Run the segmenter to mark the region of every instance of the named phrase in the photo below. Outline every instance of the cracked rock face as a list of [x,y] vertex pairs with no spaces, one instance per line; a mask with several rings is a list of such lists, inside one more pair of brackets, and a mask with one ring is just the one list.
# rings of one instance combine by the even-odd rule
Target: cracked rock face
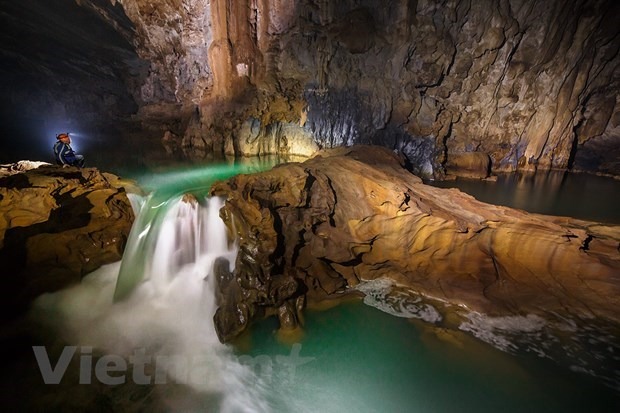
[[227,300],[222,301],[215,320],[221,340],[227,341],[245,329],[252,320],[270,314],[278,315],[288,329],[300,318],[300,299],[320,300],[341,295],[361,281],[387,278],[428,297],[491,315],[546,314],[555,313],[620,321],[617,309],[620,290],[620,227],[564,218],[539,215],[483,203],[457,190],[430,187],[403,168],[404,161],[389,151],[374,146],[327,151],[303,163],[287,164],[259,174],[241,175],[214,186],[212,193],[228,197],[221,214],[230,229],[238,233],[240,249],[234,274],[220,274],[220,288]]
[[[305,134],[310,133],[320,148],[368,142],[402,150],[419,174],[441,176],[450,157],[475,151],[489,157],[493,172],[568,167],[617,174],[620,137],[618,130],[620,74],[620,27],[617,22],[620,6],[615,0],[539,1],[486,0],[482,1],[358,1],[260,0],[224,1],[168,0],[164,1],[118,0],[137,30],[135,42],[139,55],[151,63],[150,73],[140,92],[146,103],[169,101],[198,107],[205,136],[223,132],[240,141],[244,122],[251,117],[261,120],[264,129],[279,123],[298,124]],[[226,113],[227,119],[214,115],[213,100],[218,100],[216,113]]]

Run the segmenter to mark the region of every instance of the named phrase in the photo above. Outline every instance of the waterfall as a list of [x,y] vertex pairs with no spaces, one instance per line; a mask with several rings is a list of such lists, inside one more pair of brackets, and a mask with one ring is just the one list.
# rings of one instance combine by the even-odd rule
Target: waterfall
[[227,258],[231,266],[230,271],[234,270],[234,262],[237,251],[236,244],[229,247],[226,232],[226,228],[219,216],[219,211],[223,205],[223,199],[216,197],[204,200],[205,206],[201,205],[194,197],[185,195],[180,199],[171,201],[165,213],[161,214],[162,218],[156,231],[150,236],[154,239],[138,240],[149,246],[146,252],[147,256],[142,259],[145,264],[141,275],[135,264],[130,267],[161,294],[165,293],[177,282],[198,282],[207,281],[211,273],[215,259],[219,257]]
[[[209,410],[228,412],[252,412],[269,410],[264,398],[265,390],[256,374],[246,365],[241,364],[230,347],[219,343],[213,324],[213,316],[216,308],[214,278],[211,273],[215,259],[226,256],[233,270],[237,247],[227,239],[226,227],[218,215],[224,200],[216,197],[199,199],[191,195],[178,196],[163,201],[159,195],[150,195],[143,203],[134,198],[132,202],[135,206],[143,205],[136,219],[122,263],[116,263],[103,267],[87,276],[80,285],[52,294],[44,295],[37,300],[36,307],[47,314],[49,321],[65,342],[75,345],[92,347],[96,352],[132,360],[139,356],[151,360],[148,384],[175,382],[189,386],[208,399]],[[113,300],[117,277],[116,296],[121,290],[122,300]],[[133,375],[127,372],[128,381]]]
[[[216,205],[210,211],[214,218],[196,217],[187,220],[178,214],[194,214],[188,211],[182,212],[177,210],[185,208],[178,204],[185,198],[186,204],[193,197],[186,194],[195,194],[199,204],[203,204],[204,195],[214,181],[228,178],[239,173],[256,172],[272,167],[275,161],[271,159],[258,164],[213,165],[205,168],[155,175],[143,180],[144,187],[150,187],[154,190],[144,199],[138,201],[136,195],[130,198],[133,208],[140,206],[140,211],[136,216],[122,259],[118,280],[114,294],[115,302],[127,299],[141,282],[160,272],[153,258],[159,242],[161,251],[171,234],[170,228],[174,219],[172,215],[177,214],[177,218],[186,226],[193,219],[206,230],[206,223],[210,221],[212,226],[217,226],[216,230],[207,233],[198,231],[190,235],[187,231],[183,232],[187,237],[176,237],[175,243],[182,243],[169,252],[197,257],[199,252],[207,254],[205,248],[212,244],[224,245],[225,233],[223,224],[219,220],[219,209]],[[203,207],[194,211],[199,215],[207,213]],[[194,239],[200,241],[202,246],[191,243]],[[162,228],[167,232],[160,236]],[[207,258],[201,255],[200,260]],[[218,252],[224,253],[224,248]],[[168,270],[175,271],[174,267]]]

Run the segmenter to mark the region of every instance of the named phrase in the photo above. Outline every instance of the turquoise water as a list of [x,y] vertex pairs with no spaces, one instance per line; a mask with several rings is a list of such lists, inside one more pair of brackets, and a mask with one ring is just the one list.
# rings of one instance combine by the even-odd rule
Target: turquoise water
[[[284,369],[271,381],[273,411],[378,412],[554,412],[615,411],[620,405],[620,399],[617,393],[584,375],[571,372],[550,361],[526,355],[509,355],[458,331],[444,337],[439,330],[421,322],[414,324],[406,319],[395,317],[358,302],[350,302],[323,312],[309,312],[299,354],[303,363],[293,377]],[[250,355],[291,355],[292,347],[277,340],[275,320],[265,320],[252,329]]]
[[[250,363],[267,391],[261,391],[274,412],[311,412],[319,410],[329,412],[402,412],[432,412],[495,411],[518,412],[614,411],[620,407],[620,393],[590,375],[571,371],[572,359],[587,358],[587,341],[597,341],[596,333],[587,335],[576,349],[554,343],[555,347],[544,359],[525,349],[550,348],[545,341],[558,341],[552,334],[545,335],[534,343],[516,344],[518,332],[506,332],[506,340],[514,339],[516,351],[504,352],[459,330],[446,330],[421,321],[395,317],[359,302],[350,302],[323,312],[308,311],[303,337],[292,347],[277,340],[275,319],[264,320],[253,328],[246,343],[236,349],[236,354]],[[616,197],[620,182],[593,176],[552,173],[538,176],[506,175],[496,182],[456,181],[461,188],[484,201],[525,209],[534,212],[576,216],[581,218],[614,221],[620,219],[619,212],[605,201]],[[137,176],[141,186],[154,191],[155,204],[184,192],[203,193],[213,180],[210,176],[219,179],[228,174],[268,168],[278,160],[270,159],[257,165],[248,160],[242,165],[236,164],[221,165],[216,168],[191,168]],[[604,363],[620,364],[620,344],[616,335],[615,342],[603,355]],[[286,360],[296,354],[301,364],[292,371]],[[614,377],[613,366],[605,373]],[[454,182],[440,185],[453,186]]]
[[[186,357],[208,355],[217,359],[206,371],[216,382],[203,387],[171,380],[163,384],[140,385],[128,379],[124,385],[77,385],[78,366],[72,365],[64,382],[57,386],[43,385],[29,347],[21,357],[11,360],[1,383],[8,393],[8,406],[14,410],[27,411],[291,412],[610,412],[620,411],[620,391],[614,389],[614,381],[605,381],[603,376],[612,378],[620,372],[620,341],[617,331],[594,326],[581,335],[579,328],[562,330],[563,337],[558,338],[540,326],[484,332],[484,322],[471,331],[483,340],[456,328],[391,315],[356,300],[322,311],[308,310],[302,335],[282,341],[275,318],[260,321],[233,347],[215,343],[209,321],[174,311],[196,304],[193,293],[204,284],[188,285],[184,296],[158,296],[144,307],[126,303],[112,303],[112,297],[120,265],[116,264],[89,278],[79,288],[41,298],[37,321],[47,320],[45,329],[38,329],[29,345],[62,341],[59,345],[94,346],[95,359],[104,354],[118,354],[126,360],[135,347],[143,346],[155,354],[176,354]],[[255,165],[251,163],[161,169],[157,173],[125,174],[152,192],[142,227],[161,221],[170,201],[187,192],[202,197],[213,181],[232,174],[269,167],[270,163]],[[499,182],[489,192],[501,193],[507,199],[535,199],[541,187],[520,187],[518,197]],[[228,407],[220,400],[239,401],[241,407]],[[594,369],[588,374],[573,371],[576,363],[578,370]],[[252,374],[237,367],[237,361],[249,369]],[[146,263],[138,262],[133,269],[137,272]],[[28,393],[39,395],[23,403]],[[149,246],[136,255],[149,255]],[[545,349],[546,357],[539,357],[539,349]],[[604,366],[592,366],[591,359]],[[596,201],[590,209],[597,210]]]
[[[324,312],[308,312],[299,354],[312,360],[300,366],[295,381],[274,381],[275,395],[272,402],[284,411],[317,411],[339,412],[348,411],[371,412],[488,412],[495,411],[518,412],[613,412],[620,410],[620,337],[616,327],[592,326],[582,320],[578,331],[568,334],[543,328],[534,332],[524,331],[494,330],[500,335],[484,340],[510,350],[510,354],[454,328],[448,330],[420,321],[395,317],[358,302],[345,304]],[[564,215],[613,223],[620,223],[620,181],[596,176],[552,172],[538,175],[503,175],[495,182],[462,180],[432,184],[443,187],[457,187],[483,201],[545,214]],[[252,330],[250,354],[286,354],[292,348],[279,342],[274,332],[277,327],[276,320],[265,320]]]
[[115,294],[115,298],[120,300],[127,297],[133,289],[143,279],[143,270],[153,256],[158,239],[155,233],[161,226],[171,202],[176,202],[185,194],[189,194],[201,201],[207,195],[212,184],[238,174],[254,172],[270,167],[270,164],[249,165],[232,163],[180,169],[172,169],[166,172],[155,174],[135,175],[134,178],[149,195],[144,200],[144,204],[131,232],[124,253]]

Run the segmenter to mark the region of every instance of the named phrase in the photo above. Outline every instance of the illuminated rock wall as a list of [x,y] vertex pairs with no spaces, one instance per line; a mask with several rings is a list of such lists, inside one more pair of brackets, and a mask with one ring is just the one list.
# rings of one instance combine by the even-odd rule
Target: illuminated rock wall
[[24,309],[31,299],[45,292],[55,291],[79,282],[82,276],[104,265],[120,260],[134,219],[134,215],[125,188],[134,187],[111,174],[103,173],[94,168],[63,168],[49,165],[38,168],[37,164],[14,164],[13,171],[0,173],[0,256],[5,284],[1,293],[2,317],[10,317]]
[[[5,25],[14,41],[23,40],[21,47],[1,53],[7,68],[20,64],[4,82],[9,83],[38,66],[37,75],[75,85],[60,112],[69,114],[81,106],[97,117],[94,105],[100,104],[102,116],[121,112],[143,122],[143,126],[175,138],[187,153],[224,152],[228,146],[240,155],[253,144],[242,141],[246,123],[255,118],[260,124],[259,136],[271,139],[273,130],[287,131],[277,145],[253,145],[291,154],[298,136],[312,136],[317,148],[370,142],[403,151],[418,174],[442,176],[451,159],[474,151],[489,159],[492,171],[565,167],[620,174],[618,158],[620,151],[620,27],[617,23],[620,5],[616,0],[534,1],[485,0],[481,1],[338,0],[159,0],[51,0],[45,3],[24,0],[23,6],[6,6],[13,23]],[[125,39],[125,44],[102,31],[74,8],[92,11]],[[63,87],[32,89],[33,98],[53,104]],[[51,47],[35,49],[24,29],[31,27],[37,34],[32,39],[56,39]],[[59,24],[38,24],[44,16]],[[8,97],[18,93],[8,85]],[[22,101],[30,93],[20,89]]]
[[[618,6],[614,1],[462,1],[306,1],[261,0],[225,1],[169,0],[156,3],[136,0],[125,0],[120,1],[137,30],[136,46],[141,56],[151,61],[151,73],[142,90],[146,104],[173,97],[177,103],[198,105],[206,135],[222,129],[235,138],[249,116],[260,119],[265,127],[274,122],[296,123],[306,116],[303,128],[313,134],[319,147],[344,145],[356,142],[380,144],[403,150],[422,173],[440,175],[449,156],[466,152],[482,152],[490,157],[494,172],[522,169],[578,167],[617,173],[619,103],[617,99],[620,76]],[[222,113],[231,124],[223,125]]]

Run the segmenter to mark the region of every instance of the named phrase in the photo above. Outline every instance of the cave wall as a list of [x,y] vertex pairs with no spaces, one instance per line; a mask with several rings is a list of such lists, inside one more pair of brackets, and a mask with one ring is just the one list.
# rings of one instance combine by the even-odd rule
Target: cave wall
[[[415,171],[428,176],[443,177],[446,165],[457,164],[463,153],[478,152],[489,159],[493,172],[567,167],[620,175],[620,101],[620,25],[616,24],[620,6],[615,0],[536,1],[530,0],[388,0],[384,1],[364,0],[160,0],[54,0],[46,7],[27,0],[25,11],[16,6],[4,14],[24,22],[51,9],[57,21],[70,5],[97,15],[124,43],[91,33],[82,21],[75,21],[73,50],[60,41],[60,45],[76,56],[66,77],[49,76],[60,88],[47,87],[45,101],[52,108],[56,90],[72,90],[73,79],[82,79],[75,87],[76,104],[71,107],[112,106],[142,122],[143,127],[158,130],[170,146],[198,156],[214,152],[241,155],[270,153],[307,155],[319,148],[370,142],[403,151]],[[27,73],[63,73],[56,65],[27,66],[28,58],[20,68]],[[51,39],[64,39],[63,34],[51,28],[44,33]],[[12,58],[26,54],[16,49],[3,54]],[[103,91],[83,93],[92,88]]]
[[[38,159],[51,161],[53,156],[51,148],[58,132],[86,133],[125,119],[137,111],[141,103],[133,93],[142,83],[148,63],[138,57],[131,41],[132,26],[120,5],[113,6],[106,0],[92,1],[99,11],[81,6],[74,0],[22,0],[0,2],[0,93],[2,97],[0,107],[0,163],[24,159]],[[115,23],[113,27],[105,23],[100,17],[104,10]],[[85,148],[85,141],[75,143]]]
[[[273,124],[283,124],[291,130],[287,142],[310,133],[319,148],[358,143],[376,143],[402,150],[426,174],[440,174],[448,159],[470,151],[488,154],[494,171],[507,171],[574,167],[618,174],[620,103],[617,98],[620,85],[620,27],[617,23],[620,7],[615,1],[524,1],[492,0],[478,1],[346,0],[342,1],[278,0],[204,1],[190,0],[168,0],[155,3],[138,0],[118,0],[137,29],[138,54],[151,62],[151,74],[142,88],[143,101],[155,104],[166,100],[197,107],[201,132],[185,138],[185,146],[224,148],[227,138],[241,142],[245,123],[251,118],[260,120],[260,133],[267,137]],[[275,152],[291,150],[277,146]]]

